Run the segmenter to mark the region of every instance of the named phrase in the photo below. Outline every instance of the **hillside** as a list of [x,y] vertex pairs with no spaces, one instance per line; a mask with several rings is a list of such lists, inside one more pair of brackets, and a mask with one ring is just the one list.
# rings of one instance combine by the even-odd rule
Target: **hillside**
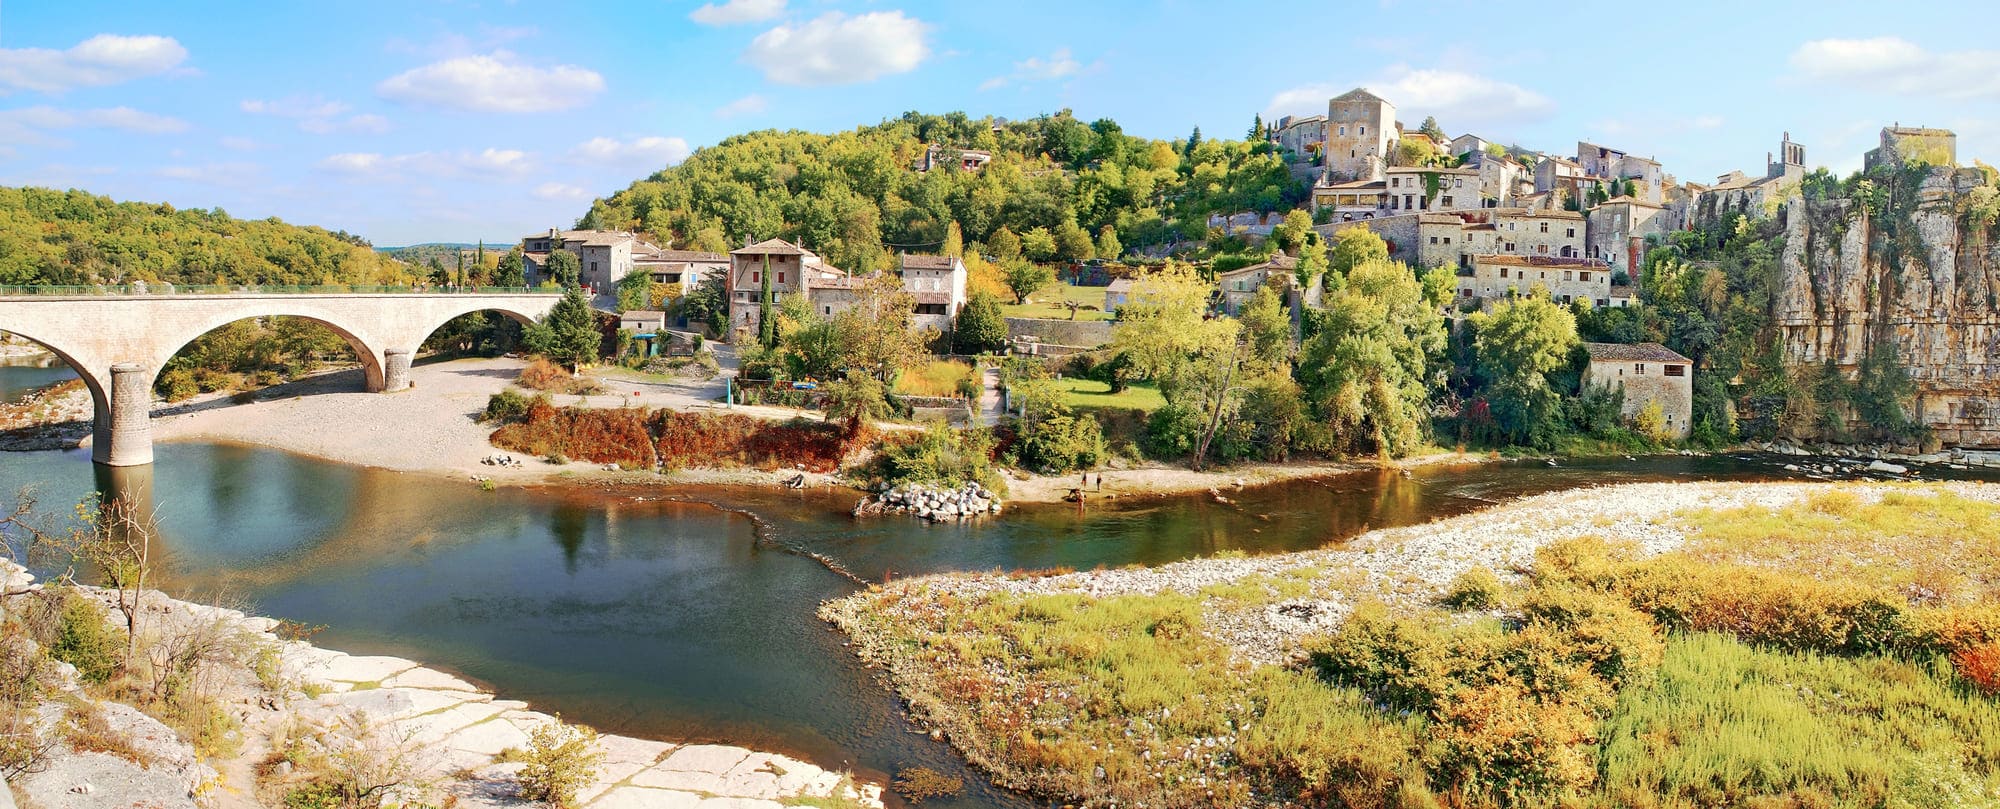
[[[990,242],[1004,228],[1033,260],[1076,259],[1203,239],[1209,212],[1288,209],[1305,198],[1306,189],[1289,175],[1282,157],[1269,144],[1200,139],[1165,141],[1131,137],[1109,118],[1087,124],[1065,112],[1012,123],[954,113],[941,116],[914,114],[834,135],[768,129],[731,137],[594,204],[579,226],[642,230],[687,249],[723,250],[748,238],[781,237],[806,244],[845,269],[865,271],[884,266],[896,250],[940,250],[952,221],[960,223],[966,242]],[[960,168],[959,150],[987,151],[993,158],[980,169]],[[941,146],[937,170],[922,171],[929,145]]]
[[406,284],[415,277],[407,266],[370,248],[365,240],[347,233],[285,223],[278,219],[246,220],[233,218],[220,210],[179,209],[164,203],[120,202],[78,190],[0,187],[0,284],[15,285],[122,283],[137,280],[192,284]]

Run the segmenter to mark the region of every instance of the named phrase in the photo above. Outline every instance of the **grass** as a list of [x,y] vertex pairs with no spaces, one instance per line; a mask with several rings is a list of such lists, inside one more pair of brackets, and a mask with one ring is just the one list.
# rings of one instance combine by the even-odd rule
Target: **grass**
[[1079,309],[1075,314],[1075,319],[1081,321],[1111,320],[1113,314],[1102,311],[1105,301],[1105,287],[1085,287],[1062,283],[1047,288],[1030,296],[1030,302],[1026,304],[1006,304],[1001,307],[1005,317],[1036,318],[1066,320],[1071,319],[1071,314],[1064,301],[1073,301],[1090,309]]
[[902,371],[895,382],[895,392],[899,394],[934,397],[949,397],[965,395],[966,386],[974,379],[976,371],[970,364],[954,360],[932,360]]
[[[1318,565],[1211,585],[1198,595],[960,594],[917,580],[830,603],[823,612],[853,636],[866,658],[885,664],[910,708],[1004,784],[1058,801],[1095,805],[1453,806],[1812,807],[2000,806],[2000,703],[1961,659],[1968,648],[2000,660],[1998,506],[1914,487],[1833,489],[1785,507],[1674,514],[1693,537],[1685,551],[1642,560],[1588,537],[1547,546],[1519,584],[1482,571],[1438,592],[1464,596],[1458,610],[1498,609],[1502,617],[1462,614],[1408,600],[1397,610],[1366,603],[1367,583]],[[1311,665],[1263,665],[1243,660],[1204,628],[1207,621],[1332,589],[1362,604],[1332,636],[1306,643]],[[1940,604],[1909,587],[1932,568],[1960,570]]]
[[1149,382],[1134,383],[1118,394],[1111,394],[1109,384],[1095,380],[1067,377],[1052,381],[1063,393],[1063,404],[1078,410],[1122,409],[1135,410],[1149,413],[1166,405],[1155,383]]

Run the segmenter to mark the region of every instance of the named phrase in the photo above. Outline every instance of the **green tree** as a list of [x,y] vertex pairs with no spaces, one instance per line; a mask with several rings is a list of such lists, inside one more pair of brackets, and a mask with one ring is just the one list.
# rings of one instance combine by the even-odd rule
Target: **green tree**
[[594,312],[578,287],[566,288],[562,297],[541,321],[524,328],[523,341],[529,350],[568,367],[572,372],[598,359],[603,338]]
[[1357,267],[1370,262],[1388,262],[1389,254],[1387,244],[1374,232],[1364,227],[1350,227],[1335,232],[1328,254],[1329,268],[1334,272],[1344,276]]
[[723,274],[718,273],[702,278],[689,293],[676,300],[675,306],[680,316],[694,322],[706,323],[720,330],[728,321],[728,295]]
[[1035,227],[1023,234],[1021,240],[1021,254],[1029,260],[1040,262],[1050,261],[1057,256],[1058,245],[1053,234],[1046,227]]
[[882,272],[868,278],[856,289],[852,305],[834,316],[833,324],[848,368],[860,369],[886,384],[893,381],[900,372],[926,354],[924,348],[936,335],[935,330],[914,328],[912,320],[916,303],[914,297],[904,289],[901,278],[894,273]]
[[773,315],[772,279],[769,256],[766,254],[760,278],[759,312],[759,344],[768,350],[778,346],[777,322]]
[[451,276],[442,263],[436,256],[429,259],[427,266],[428,268],[427,278],[434,285],[441,286],[448,285],[451,281]]
[[1252,125],[1246,135],[1246,140],[1251,141],[1258,141],[1266,138],[1265,125],[1261,117],[1261,112],[1254,116]]
[[1003,263],[1001,267],[1005,284],[1014,293],[1017,304],[1026,303],[1029,295],[1054,283],[1056,279],[1053,270],[1045,265],[1017,258]]
[[1066,223],[1056,231],[1056,257],[1062,261],[1071,262],[1083,261],[1093,257],[1094,246],[1089,233],[1072,221]]
[[963,354],[978,354],[1005,350],[1007,343],[1007,330],[999,301],[992,295],[983,291],[974,294],[958,314],[953,335],[954,342],[957,352]]
[[1100,229],[1095,252],[1097,257],[1113,261],[1117,260],[1123,253],[1123,246],[1113,225],[1107,224]]
[[1419,128],[1420,132],[1433,138],[1441,143],[1448,140],[1447,136],[1434,116],[1427,116],[1421,123]]
[[1432,370],[1446,343],[1442,314],[1426,300],[1421,284],[1404,265],[1376,257],[1349,269],[1342,289],[1331,297],[1321,328],[1305,348],[1300,370],[1306,390],[1333,431],[1338,448],[1344,451],[1372,451],[1384,457],[1400,457],[1424,445],[1428,398],[1436,375]]
[[954,219],[948,225],[945,239],[942,246],[941,254],[945,256],[962,258],[964,254],[964,238],[961,226],[958,221]]
[[1187,140],[1183,153],[1191,161],[1202,142],[1202,136],[1199,126],[1196,126]]
[[578,287],[580,283],[580,262],[575,254],[563,249],[555,249],[549,253],[543,264],[543,273],[546,278],[554,281],[564,288]]
[[499,261],[492,280],[495,285],[505,287],[526,287],[525,264],[522,252],[519,246],[514,246]]
[[1007,227],[1002,226],[991,234],[986,242],[987,250],[996,261],[1004,262],[1021,256],[1022,244],[1020,237]]
[[620,312],[647,309],[651,303],[652,281],[649,272],[638,270],[627,275],[619,280],[616,287],[616,304]]
[[1490,312],[1475,313],[1469,319],[1476,332],[1474,344],[1478,373],[1496,425],[1511,442],[1548,447],[1559,428],[1563,394],[1550,382],[1550,375],[1565,366],[1578,342],[1575,319],[1568,308],[1555,304],[1539,286],[1530,295],[1503,303]]
[[850,435],[857,433],[868,421],[889,418],[894,412],[888,401],[885,383],[861,371],[849,370],[841,379],[825,385],[823,389],[825,398],[824,413],[827,421],[845,421]]

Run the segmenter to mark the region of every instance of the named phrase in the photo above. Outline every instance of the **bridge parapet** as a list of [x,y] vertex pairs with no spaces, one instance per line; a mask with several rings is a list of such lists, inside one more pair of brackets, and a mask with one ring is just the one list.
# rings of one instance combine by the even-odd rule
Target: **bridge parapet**
[[46,285],[20,286],[0,285],[0,298],[50,298],[144,297],[151,298],[264,295],[560,295],[562,290],[552,287],[502,287],[494,286],[426,287],[371,285],[185,285],[140,283],[116,285]]

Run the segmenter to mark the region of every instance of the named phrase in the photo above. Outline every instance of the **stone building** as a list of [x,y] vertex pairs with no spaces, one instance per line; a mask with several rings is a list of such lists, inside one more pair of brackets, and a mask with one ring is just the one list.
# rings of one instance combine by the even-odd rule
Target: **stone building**
[[707,278],[722,276],[729,271],[730,257],[725,254],[699,251],[663,250],[641,242],[635,249],[633,259],[636,270],[649,273],[653,283],[667,285],[674,288],[680,296],[687,294]]
[[1312,190],[1312,208],[1316,214],[1325,208],[1333,208],[1335,221],[1352,221],[1360,219],[1371,219],[1386,212],[1387,181],[1382,179],[1368,179],[1338,182],[1323,176]]
[[1288,307],[1303,303],[1316,305],[1318,301],[1318,278],[1312,290],[1298,290],[1296,271],[1299,260],[1290,256],[1279,254],[1266,261],[1217,274],[1218,305],[1223,314],[1238,316],[1266,284],[1277,283]]
[[1375,218],[1331,223],[1315,228],[1329,241],[1338,231],[1353,227],[1364,227],[1374,232],[1383,239],[1393,260],[1400,261],[1414,268],[1428,268],[1460,265],[1460,255],[1465,243],[1465,220],[1461,215],[1449,213],[1403,213]]
[[1624,395],[1621,415],[1629,421],[1651,404],[1657,402],[1662,412],[1667,432],[1675,438],[1686,438],[1691,431],[1693,362],[1658,343],[1621,344],[1585,343],[1584,347],[1589,356],[1589,366],[1584,377],[1584,384],[1622,391]]
[[[1788,131],[1783,135],[1777,157],[1767,153],[1767,172],[1761,177],[1752,177],[1738,170],[1718,177],[1717,183],[1696,193],[1693,205],[1697,215],[1711,216],[1725,210],[1756,212],[1775,212],[1775,208],[1806,175],[1804,147],[1790,140]],[[1887,143],[1888,132],[1885,128],[1884,137]]]
[[1956,136],[1952,130],[1915,127],[1905,127],[1897,124],[1881,129],[1879,147],[1864,154],[1864,170],[1872,170],[1879,166],[1899,166],[1912,163],[1922,163],[1934,166],[1956,167]]
[[1480,179],[1478,169],[1468,168],[1408,167],[1399,166],[1384,169],[1383,178],[1386,183],[1385,199],[1389,212],[1473,210],[1481,207]]
[[[773,239],[740,248],[730,254],[730,320],[732,330],[756,332],[761,326],[761,295],[765,272],[769,273],[774,306],[788,294],[805,294],[818,315],[829,318],[853,306],[859,288],[868,281],[832,266],[811,251],[780,239]],[[903,287],[915,300],[911,327],[949,330],[956,315],[967,300],[967,273],[963,262],[955,257],[903,255],[898,270]]]
[[1332,180],[1347,181],[1378,178],[1395,143],[1399,129],[1393,104],[1363,89],[1357,88],[1329,100],[1328,111],[1324,125],[1324,164]]
[[1470,257],[1470,268],[1460,270],[1456,293],[1460,300],[1477,300],[1483,303],[1531,294],[1539,287],[1558,303],[1567,304],[1579,301],[1597,307],[1612,306],[1611,274],[1604,263],[1586,259],[1544,259],[1532,257],[1493,255],[1478,255]]
[[635,270],[634,252],[658,252],[659,248],[629,232],[592,230],[560,230],[552,228],[546,233],[525,237],[522,242],[524,268],[531,285],[554,280],[546,276],[545,264],[550,252],[560,249],[573,253],[579,258],[580,283],[588,289],[600,294],[607,293],[616,283]]
[[1624,152],[1595,144],[1579,141],[1577,145],[1577,164],[1582,170],[1585,177],[1594,178],[1600,185],[1614,181],[1629,181],[1633,187],[1631,196],[1649,204],[1660,204],[1663,198],[1664,177],[1659,163],[1651,159],[1628,154]]
[[963,261],[959,257],[912,254],[903,254],[899,260],[899,268],[905,288],[916,300],[912,326],[950,331],[956,316],[968,300],[967,290],[968,274]]
[[1317,156],[1324,146],[1326,134],[1326,117],[1319,115],[1304,116],[1286,116],[1278,120],[1271,128],[1271,139],[1293,154],[1303,156]]
[[1663,205],[1652,204],[1626,196],[1619,196],[1591,208],[1587,215],[1587,240],[1585,251],[1587,257],[1604,261],[1614,272],[1622,271],[1636,278],[1643,263],[1647,236],[1664,237],[1679,226],[1680,217]]

